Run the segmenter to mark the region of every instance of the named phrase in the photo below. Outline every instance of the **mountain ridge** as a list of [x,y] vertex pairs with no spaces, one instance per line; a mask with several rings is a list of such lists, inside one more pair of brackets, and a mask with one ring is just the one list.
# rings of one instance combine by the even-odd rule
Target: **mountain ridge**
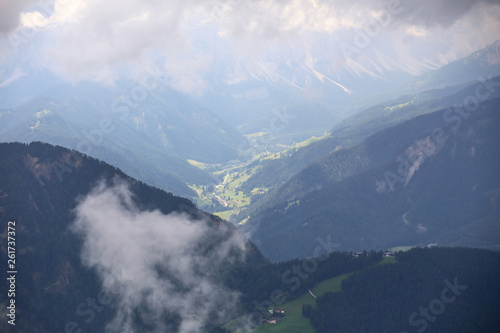
[[[366,248],[379,248],[434,242],[446,230],[450,231],[490,215],[495,221],[495,208],[491,204],[499,179],[492,173],[500,159],[493,149],[495,140],[500,139],[493,130],[498,124],[497,108],[500,98],[482,103],[471,117],[461,122],[457,132],[453,129],[458,123],[446,122],[443,118],[444,110],[421,116],[381,132],[377,135],[390,141],[367,139],[376,149],[369,153],[380,160],[380,164],[367,165],[359,174],[352,174],[338,182],[324,183],[324,172],[336,171],[339,163],[347,163],[345,170],[351,172],[353,163],[357,163],[359,152],[350,147],[345,151],[351,153],[351,157],[344,160],[340,151],[331,156],[339,156],[336,162],[322,170],[316,165],[298,175],[299,183],[289,182],[289,190],[284,193],[284,187],[275,190],[278,199],[273,201],[271,196],[263,200],[261,207],[250,213],[250,218],[242,227],[251,232],[252,238],[268,257],[278,260],[300,255],[302,247],[307,248],[307,240],[321,234],[331,234],[334,243],[342,244],[340,249],[357,251]],[[447,171],[451,172],[445,178],[450,184],[435,188],[442,181],[435,177]],[[463,200],[476,203],[456,208],[457,197],[464,196]],[[447,140],[440,143],[432,129],[440,129]],[[401,216],[412,211],[414,222],[405,223]],[[440,190],[447,193],[445,198],[435,197]],[[443,200],[452,200],[438,207],[435,203]],[[300,192],[301,183],[307,185],[307,190]],[[451,215],[460,222],[453,226]],[[395,144],[386,152],[387,142]],[[455,236],[455,245],[460,245],[459,237]],[[481,194],[474,195],[476,189],[482,188]],[[495,246],[490,240],[482,245]],[[421,129],[414,124],[422,121]],[[431,186],[433,195],[427,194]],[[401,139],[408,134],[408,140]],[[407,173],[400,176],[398,171]],[[283,241],[275,242],[276,237]],[[483,183],[486,178],[490,183]],[[240,215],[248,213],[243,210]],[[385,213],[383,207],[388,207]]]
[[[7,239],[7,221],[13,221],[15,227],[17,270],[17,329],[21,332],[51,332],[65,328],[68,322],[74,322],[73,327],[94,332],[110,331],[112,324],[121,327],[126,321],[138,330],[164,325],[166,329],[172,330],[182,323],[192,321],[178,305],[166,303],[159,309],[152,305],[148,289],[163,286],[157,292],[158,296],[170,289],[169,297],[185,299],[201,317],[193,325],[207,331],[220,325],[232,314],[242,311],[236,292],[244,299],[254,287],[237,276],[251,269],[272,269],[257,248],[228,223],[217,217],[198,210],[190,200],[175,196],[126,176],[122,171],[106,163],[65,148],[36,142],[28,145],[20,143],[0,143],[0,223],[2,227],[1,239]],[[203,310],[196,305],[197,296],[215,306]],[[2,271],[0,287],[7,288],[6,271]],[[85,299],[98,300],[92,312]],[[138,306],[134,315],[130,313],[129,301]],[[7,248],[2,246],[0,252],[7,263]],[[193,282],[204,284],[207,290],[198,290]],[[7,294],[1,294],[0,305],[8,301]],[[158,321],[149,322],[151,314],[159,314]],[[176,258],[185,260],[184,266],[177,266]],[[150,245],[149,253],[139,254]],[[136,302],[134,296],[143,300],[142,305]],[[217,308],[226,310],[225,314],[217,312]],[[138,252],[140,260],[132,259]]]

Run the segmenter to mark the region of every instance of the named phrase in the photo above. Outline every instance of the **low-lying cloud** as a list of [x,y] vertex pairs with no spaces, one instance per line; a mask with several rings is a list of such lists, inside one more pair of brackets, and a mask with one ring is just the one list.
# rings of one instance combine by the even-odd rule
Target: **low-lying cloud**
[[[169,86],[184,93],[199,95],[226,71],[233,75],[231,66],[256,60],[277,65],[291,61],[303,61],[308,55],[320,63],[340,62],[355,72],[360,64],[345,63],[338,46],[343,43],[353,44],[354,36],[375,20],[394,9],[382,30],[369,38],[369,46],[374,52],[366,52],[366,58],[375,59],[374,64],[361,63],[369,71],[376,72],[378,67],[391,63],[403,65],[405,71],[415,74],[428,67],[434,68],[464,56],[493,42],[500,38],[500,2],[495,0],[355,0],[347,2],[343,0],[194,0],[180,1],[56,0],[52,19],[47,18],[43,34],[48,34],[47,41],[34,56],[55,73],[71,81],[91,80],[111,84],[121,77],[145,69],[152,61],[169,75]],[[0,2],[9,19],[0,24],[0,31],[10,31],[19,21],[19,14],[28,11],[25,5],[31,0],[22,0],[19,4]],[[213,66],[217,63],[224,63],[226,67],[213,74]],[[36,9],[24,18],[36,17]],[[289,59],[292,54],[301,55]]]
[[468,14],[476,5],[494,5],[498,7],[500,4],[498,0],[422,0],[418,1],[404,0],[400,0],[404,7],[402,14],[397,18],[406,24],[421,25],[421,26],[432,27],[438,26],[443,27],[449,27]]
[[117,182],[109,187],[102,181],[93,191],[80,201],[76,209],[76,218],[72,230],[83,237],[82,263],[87,266],[95,269],[102,280],[103,289],[117,291],[117,314],[113,321],[108,324],[107,332],[131,333],[136,331],[134,327],[137,317],[157,332],[172,331],[178,324],[180,333],[203,332],[204,325],[210,320],[223,320],[233,313],[238,300],[238,293],[227,289],[221,283],[220,270],[232,260],[240,260],[246,245],[246,240],[223,224],[210,226],[206,221],[190,219],[187,215],[174,213],[166,215],[157,210],[151,211],[141,211],[135,204],[129,186],[122,182]]

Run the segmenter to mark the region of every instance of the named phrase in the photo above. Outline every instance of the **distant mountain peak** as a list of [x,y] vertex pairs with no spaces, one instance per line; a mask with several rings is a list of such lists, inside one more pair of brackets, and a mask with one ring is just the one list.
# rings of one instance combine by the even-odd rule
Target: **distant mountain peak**
[[473,53],[470,57],[473,58],[479,58],[485,63],[490,66],[492,66],[500,64],[500,40],[497,40],[497,41],[478,51]]

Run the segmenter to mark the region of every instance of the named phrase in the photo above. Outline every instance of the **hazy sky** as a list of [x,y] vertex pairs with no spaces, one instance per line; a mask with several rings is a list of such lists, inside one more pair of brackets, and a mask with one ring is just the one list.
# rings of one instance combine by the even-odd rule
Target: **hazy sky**
[[316,67],[344,68],[357,72],[361,71],[400,70],[413,73],[442,65],[472,52],[500,39],[500,1],[486,0],[350,0],[191,0],[175,1],[153,0],[60,0],[47,2],[31,0],[0,0],[0,64],[11,68],[0,84],[7,84],[23,74],[22,70],[12,71],[21,62],[37,68],[47,68],[70,81],[91,80],[110,84],[121,75],[141,75],[148,63],[160,64],[169,73],[171,85],[182,91],[200,94],[211,82],[214,68],[220,69],[220,64],[229,68],[220,70],[227,82],[238,82],[238,66],[259,61],[274,64],[298,61]]

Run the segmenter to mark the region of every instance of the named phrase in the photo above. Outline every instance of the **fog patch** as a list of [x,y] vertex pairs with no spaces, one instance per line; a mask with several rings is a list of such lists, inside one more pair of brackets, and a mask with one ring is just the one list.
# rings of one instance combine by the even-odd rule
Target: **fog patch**
[[81,255],[82,262],[86,267],[94,268],[102,281],[103,288],[117,294],[117,312],[115,317],[107,326],[107,332],[136,332],[135,324],[138,319],[148,325],[152,332],[169,332],[178,324],[180,333],[203,332],[204,325],[209,321],[223,321],[233,313],[238,300],[238,293],[227,289],[221,284],[220,271],[227,267],[228,262],[241,259],[247,240],[224,224],[210,226],[207,221],[194,220],[185,214],[174,213],[166,215],[158,210],[150,211],[141,211],[134,202],[129,186],[123,182],[115,182],[111,187],[102,182],[85,197],[81,199],[75,210],[76,218],[71,230],[83,237],[84,242]]

